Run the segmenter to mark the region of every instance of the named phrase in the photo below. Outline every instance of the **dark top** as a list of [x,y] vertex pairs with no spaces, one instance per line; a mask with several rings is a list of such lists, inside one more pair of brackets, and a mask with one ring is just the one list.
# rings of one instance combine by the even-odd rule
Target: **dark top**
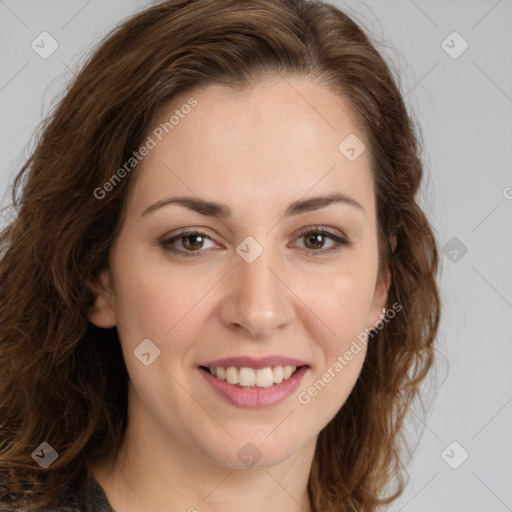
[[[80,503],[78,504],[78,508],[70,509],[74,512],[115,512],[108,501],[104,491],[100,485],[90,473],[88,473],[88,478],[84,484],[84,491],[80,498]],[[68,512],[67,509],[59,509],[58,512]]]
[[[45,512],[115,512],[109,503],[103,489],[88,470],[86,477],[83,481],[80,491],[62,497],[60,505],[49,510],[45,508]],[[12,512],[13,508],[5,508],[0,502],[0,512],[7,511]]]

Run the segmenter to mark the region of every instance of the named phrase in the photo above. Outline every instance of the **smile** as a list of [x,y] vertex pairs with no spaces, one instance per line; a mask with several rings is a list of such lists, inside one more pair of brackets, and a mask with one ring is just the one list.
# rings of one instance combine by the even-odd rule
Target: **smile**
[[276,405],[288,398],[298,387],[304,375],[309,369],[308,365],[299,360],[277,357],[272,357],[255,360],[251,358],[231,358],[215,361],[198,367],[198,369],[216,395],[232,405],[242,408],[262,408]]
[[217,367],[207,368],[210,373],[218,379],[233,385],[237,385],[241,387],[252,387],[267,388],[287,380],[296,372],[297,367],[288,365],[286,366],[279,366],[256,369],[248,367],[241,367],[239,368],[232,366],[226,368],[222,367]]

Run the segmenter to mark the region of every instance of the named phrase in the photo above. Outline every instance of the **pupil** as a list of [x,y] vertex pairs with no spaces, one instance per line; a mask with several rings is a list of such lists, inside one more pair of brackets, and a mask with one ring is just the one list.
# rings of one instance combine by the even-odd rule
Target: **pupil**
[[[185,248],[192,249],[198,249],[202,243],[202,237],[199,235],[188,235],[182,238],[186,242],[183,244]],[[196,239],[196,242],[188,243],[189,240],[190,242],[190,239]]]
[[[309,242],[316,247],[324,245],[323,244],[323,235],[319,234],[312,234],[308,236],[308,242]],[[316,239],[316,243],[315,241]]]

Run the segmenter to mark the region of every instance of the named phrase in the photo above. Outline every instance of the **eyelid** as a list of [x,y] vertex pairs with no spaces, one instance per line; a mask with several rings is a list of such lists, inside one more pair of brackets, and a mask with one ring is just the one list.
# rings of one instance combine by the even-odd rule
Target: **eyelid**
[[333,237],[334,238],[342,239],[348,242],[349,238],[344,232],[339,229],[328,226],[316,224],[303,227],[298,230],[298,234],[293,235],[295,240],[311,232],[319,232]]

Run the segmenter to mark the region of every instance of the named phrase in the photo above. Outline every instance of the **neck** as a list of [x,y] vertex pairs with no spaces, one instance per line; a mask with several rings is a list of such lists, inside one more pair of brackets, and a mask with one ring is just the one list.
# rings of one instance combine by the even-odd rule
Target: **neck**
[[[233,468],[211,458],[206,454],[180,442],[149,419],[149,414],[129,414],[128,426],[120,454],[112,470],[103,465],[91,466],[91,470],[97,482],[102,486],[113,509],[117,512],[133,512],[137,511],[154,512],[176,511],[199,512],[206,510],[213,512],[248,512],[266,510],[286,510],[290,512],[311,512],[307,486],[316,443],[316,437],[286,460],[267,467]],[[142,411],[134,407],[129,409]]]

